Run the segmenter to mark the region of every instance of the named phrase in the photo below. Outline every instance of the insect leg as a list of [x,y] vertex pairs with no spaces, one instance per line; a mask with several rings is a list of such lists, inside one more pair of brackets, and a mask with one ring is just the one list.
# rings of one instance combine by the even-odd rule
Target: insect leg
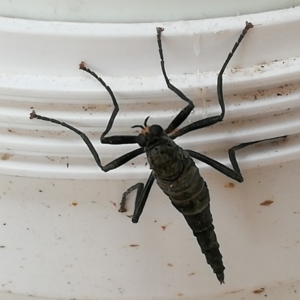
[[126,203],[127,199],[126,200],[127,195],[133,191],[133,190],[137,189],[134,212],[132,218],[132,222],[136,224],[139,220],[139,218],[143,211],[145,205],[154,180],[153,172],[152,171],[147,181],[145,187],[143,183],[138,183],[132,186],[125,192],[124,193],[121,202],[119,212],[123,212],[127,211],[126,207]]
[[216,116],[209,117],[198,121],[196,121],[180,129],[172,135],[173,140],[174,139],[187,133],[204,127],[210,126],[214,124],[223,120],[225,113],[225,107],[223,95],[223,74],[229,62],[233,56],[238,47],[245,36],[249,29],[253,28],[253,27],[252,23],[246,22],[246,25],[239,37],[237,41],[228,55],[219,73],[217,81],[217,89],[218,101],[221,108],[221,114]]
[[79,66],[80,69],[88,73],[93,76],[96,80],[100,82],[101,84],[107,91],[110,95],[113,102],[114,108],[114,109],[105,130],[101,135],[100,139],[101,143],[108,144],[128,144],[137,143],[137,136],[135,135],[128,135],[118,136],[120,135],[115,136],[105,137],[105,135],[107,135],[111,129],[115,119],[119,111],[119,107],[116,99],[113,92],[109,86],[107,86],[103,79],[96,74],[96,73],[85,66],[84,62],[81,62]]
[[128,153],[123,155],[116,159],[105,165],[102,164],[99,156],[95,148],[88,137],[84,133],[72,126],[64,122],[54,119],[42,116],[36,114],[34,109],[30,115],[30,119],[34,119],[35,118],[54,123],[60,125],[69,129],[79,135],[85,143],[89,149],[95,160],[97,164],[101,169],[102,171],[107,172],[113,169],[117,168],[137,156],[145,152],[144,148],[139,148],[132,151]]
[[138,198],[143,190],[145,184],[140,182],[135,184],[134,185],[127,189],[127,191],[123,193],[122,199],[120,203],[119,213],[120,212],[127,212],[127,205],[126,207],[127,201],[127,195],[129,194],[136,189],[137,189],[136,196],[136,198]]
[[[221,163],[198,152],[189,149],[185,149],[185,151],[187,151],[191,157],[203,162],[209,165],[217,170],[223,174],[239,182],[243,182],[243,178],[241,173],[239,167],[237,169],[232,169]],[[234,168],[237,164],[236,162],[236,164],[232,164]]]
[[194,108],[194,106],[193,102],[178,89],[173,85],[170,82],[166,73],[162,46],[161,37],[161,32],[165,29],[158,27],[156,28],[157,32],[157,38],[159,53],[161,61],[161,69],[167,85],[170,90],[172,91],[183,100],[187,102],[188,102],[188,104],[185,108],[181,110],[171,123],[169,125],[165,131],[166,133],[170,133],[178,127],[189,115]]
[[[30,113],[30,120],[35,118],[54,123],[61,126],[65,127],[79,135],[88,147],[94,158],[98,166],[105,172],[106,172],[119,167],[135,157],[145,152],[143,148],[139,148],[128,153],[120,157],[105,165],[102,164],[99,156],[97,152],[89,139],[85,134],[74,127],[66,123],[61,121],[36,114],[34,110]],[[105,137],[111,129],[114,121],[119,110],[119,107],[116,99],[110,87],[106,85],[102,78],[100,77],[94,72],[85,66],[82,61],[79,66],[81,70],[85,71],[91,75],[101,83],[103,87],[107,90],[110,95],[114,105],[114,109],[105,130],[102,134],[100,138],[101,143],[108,144],[130,144],[137,143],[137,135],[120,135]]]
[[189,149],[186,149],[190,156],[203,162],[209,165],[225,175],[239,182],[243,182],[243,177],[240,170],[236,157],[236,155],[235,151],[257,143],[273,140],[281,138],[286,138],[286,136],[280,136],[282,137],[278,137],[267,139],[254,141],[250,142],[242,143],[229,149],[228,152],[229,158],[233,169],[230,168],[219,162],[200,153]]

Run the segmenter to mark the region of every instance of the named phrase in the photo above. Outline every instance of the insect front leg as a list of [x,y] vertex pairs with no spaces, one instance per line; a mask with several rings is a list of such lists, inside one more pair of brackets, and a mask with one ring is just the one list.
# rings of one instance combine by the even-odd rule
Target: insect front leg
[[107,91],[109,93],[113,103],[114,107],[114,109],[108,123],[106,128],[102,134],[101,133],[100,139],[101,143],[108,144],[130,144],[137,143],[137,136],[135,135],[117,135],[108,137],[104,137],[108,134],[112,127],[115,119],[119,111],[119,106],[113,92],[110,87],[106,84],[102,78],[98,76],[95,72],[85,66],[84,62],[81,62],[79,66],[80,69],[86,72],[94,77]]
[[170,90],[172,91],[179,97],[183,100],[189,103],[188,104],[184,109],[182,109],[179,113],[169,125],[165,131],[166,133],[170,133],[178,127],[189,115],[194,108],[194,105],[192,101],[180,91],[180,90],[170,83],[170,79],[169,81],[165,68],[165,65],[162,46],[161,38],[161,34],[164,29],[159,27],[157,29],[156,27],[157,33],[157,38],[159,53],[161,61],[161,69],[167,85]]
[[223,95],[223,75],[226,68],[238,47],[245,36],[249,29],[253,28],[252,23],[246,22],[246,25],[239,37],[237,41],[228,55],[219,73],[217,81],[217,89],[218,101],[221,109],[221,113],[219,115],[206,118],[192,123],[180,129],[171,136],[174,139],[187,133],[198,129],[210,126],[214,124],[223,120],[225,113],[225,107]]
[[[89,149],[95,160],[97,164],[101,169],[102,171],[107,172],[113,169],[115,169],[124,164],[130,160],[136,157],[145,152],[144,148],[139,148],[125,154],[105,165],[103,165],[99,156],[95,148],[86,134],[74,127],[64,122],[51,118],[44,116],[39,115],[33,110],[30,115],[30,119],[39,119],[45,121],[51,122],[69,129],[80,136],[85,143]],[[103,87],[107,90],[110,95],[114,105],[114,109],[105,130],[102,134],[100,138],[101,143],[110,144],[130,144],[137,143],[137,136],[129,135],[120,135],[105,137],[111,129],[118,112],[119,108],[117,101],[111,89],[106,84],[101,77],[100,77],[94,72],[85,66],[82,61],[80,65],[79,64],[80,69],[90,74],[101,83]]]

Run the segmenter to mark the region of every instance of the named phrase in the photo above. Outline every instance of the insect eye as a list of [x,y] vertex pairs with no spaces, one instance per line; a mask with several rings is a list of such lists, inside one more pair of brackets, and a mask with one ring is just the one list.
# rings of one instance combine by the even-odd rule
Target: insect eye
[[153,136],[161,136],[163,132],[163,130],[161,126],[157,125],[153,125],[150,127],[150,131]]
[[143,134],[139,134],[137,138],[137,143],[140,144],[138,145],[142,147],[146,146],[146,139],[144,135]]

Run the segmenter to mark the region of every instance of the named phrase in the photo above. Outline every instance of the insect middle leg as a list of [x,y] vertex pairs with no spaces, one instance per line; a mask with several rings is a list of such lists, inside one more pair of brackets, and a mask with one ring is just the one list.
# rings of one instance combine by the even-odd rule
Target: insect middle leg
[[62,122],[58,120],[39,115],[33,110],[30,115],[30,119],[34,119],[34,118],[53,123],[67,128],[80,136],[89,149],[97,164],[101,169],[102,171],[107,172],[113,169],[115,169],[129,161],[145,152],[144,148],[139,148],[125,154],[108,163],[105,165],[103,165],[99,156],[95,148],[90,140],[86,135],[86,134],[74,127],[68,124],[69,123]]
[[[225,113],[225,107],[223,93],[223,75],[226,68],[238,47],[247,33],[249,29],[253,28],[252,23],[246,22],[246,25],[239,37],[237,41],[228,55],[219,73],[217,81],[217,89],[218,101],[221,109],[221,113],[219,115],[210,117],[200,120],[194,122],[180,129],[171,136],[172,140],[187,133],[198,129],[210,126],[214,124],[223,120]],[[187,117],[191,113],[184,110],[182,110],[175,118],[171,123],[168,128],[175,130],[174,126],[179,126]],[[162,67],[163,69],[163,64]]]
[[[95,160],[98,166],[105,172],[115,169],[124,164],[130,160],[136,157],[145,152],[144,148],[139,148],[125,154],[105,165],[103,165],[99,156],[95,148],[86,134],[74,127],[64,122],[51,118],[44,116],[38,115],[33,110],[30,116],[30,120],[35,118],[54,123],[67,128],[80,136],[85,143],[89,149]],[[83,70],[91,75],[100,82],[103,87],[107,90],[110,95],[114,105],[114,109],[105,130],[101,135],[100,139],[101,143],[108,144],[130,144],[137,143],[137,135],[118,135],[107,137],[106,136],[111,129],[118,112],[119,108],[117,101],[112,91],[109,86],[107,86],[103,79],[90,69],[85,67],[83,61],[80,65],[80,69]]]

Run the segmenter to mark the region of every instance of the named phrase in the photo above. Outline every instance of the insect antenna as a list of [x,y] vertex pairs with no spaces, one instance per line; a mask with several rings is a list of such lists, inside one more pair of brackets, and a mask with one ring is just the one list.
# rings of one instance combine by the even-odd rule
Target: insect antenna
[[147,122],[150,117],[149,115],[145,120],[144,122],[144,126],[147,127]]
[[145,129],[145,127],[141,125],[134,125],[130,127],[133,128],[138,128]]
[[138,128],[145,129],[146,126],[147,128],[147,122],[150,117],[149,115],[145,120],[144,122],[144,126],[140,125],[134,125],[130,127],[132,128]]

